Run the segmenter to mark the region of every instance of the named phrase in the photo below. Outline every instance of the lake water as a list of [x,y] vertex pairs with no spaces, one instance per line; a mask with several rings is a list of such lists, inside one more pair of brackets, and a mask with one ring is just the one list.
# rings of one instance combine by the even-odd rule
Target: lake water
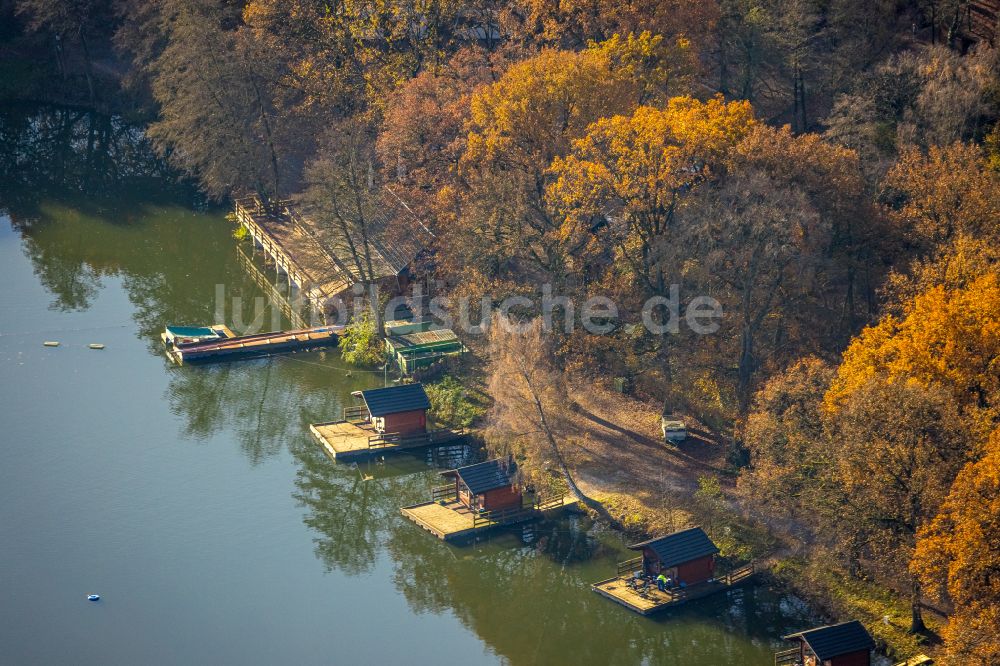
[[[165,324],[215,324],[217,285],[224,285],[229,325],[248,325],[263,291],[241,264],[223,211],[199,206],[189,190],[175,184],[145,149],[138,131],[114,120],[70,109],[7,108],[0,118],[0,402],[0,664],[464,664],[771,664],[782,633],[809,625],[805,608],[763,586],[751,586],[689,604],[654,619],[642,618],[590,591],[589,584],[612,575],[615,562],[628,556],[621,541],[576,516],[505,533],[466,547],[445,545],[399,516],[398,507],[426,499],[440,467],[468,457],[468,451],[402,457],[357,468],[334,464],[308,436],[307,423],[335,418],[355,390],[383,384],[382,372],[347,372],[335,351],[201,367],[174,367],[163,357],[159,336]],[[103,595],[98,604],[86,601],[89,592]]]

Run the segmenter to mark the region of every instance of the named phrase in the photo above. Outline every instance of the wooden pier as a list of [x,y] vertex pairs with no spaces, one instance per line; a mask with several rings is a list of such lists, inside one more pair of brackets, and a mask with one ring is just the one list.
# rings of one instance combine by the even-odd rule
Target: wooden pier
[[400,452],[413,449],[453,444],[465,438],[464,430],[443,428],[405,435],[378,432],[370,421],[350,420],[340,420],[329,422],[310,424],[310,432],[334,460],[345,462],[369,459],[376,456]]
[[[360,279],[353,253],[361,241],[355,238],[342,238],[332,232],[330,227],[319,224],[305,216],[289,202],[278,202],[266,209],[256,196],[248,196],[234,199],[234,213],[237,221],[247,230],[254,244],[254,253],[259,248],[274,266],[276,274],[284,273],[288,278],[290,291],[297,287],[313,306],[325,311],[330,301],[343,296]],[[382,193],[384,204],[370,221],[366,239],[371,260],[373,278],[378,281],[398,279],[414,259],[433,239],[433,235],[398,197],[388,190]]]
[[[242,247],[237,247],[237,254],[239,262],[253,279],[256,284],[265,292],[271,304],[279,309],[295,328],[305,329],[312,325],[326,320],[323,311],[315,306],[313,302],[300,296],[301,290],[297,289],[289,278],[287,291],[279,290],[279,285],[272,282],[255,262],[250,254],[244,251]],[[316,313],[319,317],[316,321],[312,321],[312,313]],[[304,317],[302,310],[307,310]]]
[[279,216],[268,213],[254,196],[234,200],[234,212],[238,222],[249,232],[255,248],[260,248],[274,264],[276,271],[285,273],[291,285],[303,291],[311,302],[320,306],[327,299],[340,295],[352,286],[354,280],[350,273],[325,250],[312,232],[289,216]]
[[661,591],[651,582],[644,588],[638,588],[633,584],[630,571],[641,565],[642,557],[618,564],[619,575],[593,584],[592,591],[612,600],[641,615],[647,615],[697,599],[730,589],[746,582],[756,573],[753,563],[737,569],[719,578],[681,588],[677,587]]
[[273,354],[316,349],[336,345],[343,327],[333,326],[311,328],[223,338],[218,340],[185,344],[167,345],[167,353],[169,358],[178,364],[216,362],[264,356]]

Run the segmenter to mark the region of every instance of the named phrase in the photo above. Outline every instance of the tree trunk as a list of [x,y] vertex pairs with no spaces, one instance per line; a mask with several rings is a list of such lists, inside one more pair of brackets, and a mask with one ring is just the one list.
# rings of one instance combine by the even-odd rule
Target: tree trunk
[[244,51],[243,56],[246,76],[254,92],[258,109],[258,116],[261,120],[265,141],[269,154],[269,166],[271,174],[271,184],[272,196],[280,197],[280,184],[278,159],[269,119],[266,110],[262,93],[256,80],[255,75],[246,53]]
[[62,37],[60,34],[56,34],[54,38],[55,44],[54,48],[56,56],[58,70],[63,81],[66,81],[67,77],[67,73],[64,58],[62,42]]
[[93,81],[93,71],[90,50],[83,27],[81,26],[78,31],[78,34],[84,55],[85,63],[85,75],[88,87],[90,102],[92,105],[96,103],[96,96]]
[[577,485],[563,457],[547,419],[546,413],[536,390],[527,372],[522,369],[521,374],[530,391],[539,419],[551,451],[556,460],[562,475],[570,491],[576,499],[595,512],[604,521],[617,529],[623,529],[621,523],[610,514],[602,504],[586,495]]
[[754,369],[753,342],[753,334],[745,328],[742,335],[738,372],[737,399],[741,416],[746,414],[749,410],[751,398],[751,386]]
[[801,66],[797,64],[796,73],[798,80],[799,107],[800,115],[800,132],[804,133],[808,131],[808,118],[806,106],[806,96],[805,81]]
[[373,322],[375,326],[377,336],[381,339],[386,338],[384,323],[384,317],[380,305],[378,285],[374,280],[368,284],[369,301],[372,312]]
[[921,602],[921,586],[918,580],[914,577],[911,583],[911,624],[909,630],[910,633],[922,633],[926,631],[926,626],[922,617]]

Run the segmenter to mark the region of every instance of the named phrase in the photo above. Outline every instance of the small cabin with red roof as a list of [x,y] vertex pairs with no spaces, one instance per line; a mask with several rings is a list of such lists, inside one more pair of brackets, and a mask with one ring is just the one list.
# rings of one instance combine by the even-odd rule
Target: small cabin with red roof
[[715,556],[720,550],[700,527],[694,527],[682,531],[628,546],[632,550],[642,551],[642,568],[645,574],[657,577],[661,572],[673,580],[686,585],[694,585],[714,578]]
[[821,627],[788,635],[783,640],[798,641],[798,648],[781,654],[791,657],[789,660],[780,662],[800,666],[871,666],[871,652],[875,645],[873,638],[861,623],[855,620],[834,625]]

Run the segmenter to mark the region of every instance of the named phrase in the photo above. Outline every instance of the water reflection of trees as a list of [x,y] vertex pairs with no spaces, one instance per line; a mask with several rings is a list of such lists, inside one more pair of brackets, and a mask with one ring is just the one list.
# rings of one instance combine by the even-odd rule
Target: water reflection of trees
[[[151,353],[162,357],[160,334],[166,324],[216,324],[217,285],[224,286],[226,315],[250,322],[257,313],[256,298],[264,294],[237,262],[229,225],[221,224],[221,211],[198,212],[192,208],[192,193],[178,186],[152,152],[140,132],[119,119],[85,111],[55,107],[9,107],[0,111],[0,205],[21,235],[23,248],[43,286],[54,296],[53,307],[66,310],[89,308],[105,279],[119,279],[129,300],[136,331]],[[209,367],[173,369],[165,399],[183,420],[182,432],[189,437],[206,438],[224,430],[234,431],[249,460],[256,462],[281,450],[286,443],[305,434],[308,421],[334,417],[351,390],[371,386],[375,377],[359,372],[349,380],[333,359],[310,356]],[[241,296],[240,312],[234,312],[233,296]],[[270,320],[270,308],[266,305],[261,313]]]
[[335,355],[303,354],[212,365],[171,368],[169,386],[164,397],[174,413],[183,418],[183,434],[189,438],[206,439],[220,432],[233,432],[249,461],[255,464],[302,440],[309,441],[308,424],[336,417],[351,399],[349,392],[373,386],[373,376],[361,372],[355,377],[346,377]]
[[[114,227],[141,220],[143,209],[152,203],[191,199],[191,190],[179,185],[151,150],[141,131],[119,118],[79,109],[62,107],[9,105],[0,111],[0,211],[6,213],[23,238],[25,251],[45,288],[55,295],[54,307],[65,310],[86,309],[101,287],[101,277],[115,274],[122,268],[113,252],[122,248],[116,241]],[[65,228],[52,230],[56,220]],[[146,256],[145,270],[151,265]]]
[[324,564],[327,571],[340,570],[351,575],[370,571],[381,545],[382,527],[398,509],[389,498],[394,497],[399,486],[407,482],[414,483],[418,477],[408,476],[364,479],[362,471],[349,466],[335,466],[318,445],[308,442],[292,449],[298,463],[295,498],[309,510],[303,520],[315,533],[314,542],[316,555]]
[[167,178],[171,175],[162,162],[156,158],[141,130],[120,118],[76,108],[45,105],[7,105],[0,113],[0,203],[17,214],[29,214],[39,195],[46,195],[56,191],[85,193],[96,196],[121,193],[140,182]]
[[[299,464],[296,496],[306,509],[304,521],[315,533],[316,554],[328,569],[353,574],[370,572],[381,557],[387,554],[393,563],[393,584],[402,591],[413,613],[453,614],[497,653],[515,664],[561,663],[585,657],[587,662],[617,664],[650,663],[679,664],[768,663],[775,638],[794,624],[793,614],[780,607],[781,598],[763,589],[747,588],[704,600],[656,619],[642,618],[589,591],[591,583],[607,574],[618,552],[610,553],[606,537],[598,538],[585,518],[575,517],[529,525],[469,546],[457,547],[441,543],[400,516],[397,507],[425,499],[436,478],[433,474],[379,474],[378,468],[358,470],[331,462],[316,445],[306,442],[292,449]],[[363,481],[363,473],[376,478]]]
[[399,507],[424,500],[435,477],[420,473],[429,469],[438,470],[470,463],[478,458],[478,453],[467,447],[453,447],[449,450],[429,451],[391,458],[387,461],[378,459],[354,465],[335,464],[314,441],[301,441],[290,448],[298,463],[295,498],[309,511],[302,520],[317,534],[314,539],[316,554],[328,571],[339,570],[349,574],[356,574],[370,571],[378,554],[398,535],[386,531],[386,526],[399,521]]
[[[394,578],[414,612],[452,613],[496,652],[514,663],[558,663],[582,657],[594,663],[726,664],[719,655],[732,654],[731,663],[742,663],[746,654],[768,655],[768,642],[790,622],[777,597],[744,589],[706,600],[654,621],[635,616],[589,591],[589,584],[607,572],[591,564],[604,548],[579,518],[533,525],[529,546],[510,534],[461,549],[440,543],[398,515],[399,506],[424,500],[436,478],[422,471],[435,460],[408,460],[358,468],[333,464],[307,434],[307,423],[336,417],[352,390],[370,387],[376,379],[362,373],[347,378],[333,356],[306,355],[208,367],[172,368],[165,397],[187,437],[206,439],[222,431],[234,431],[248,460],[255,463],[288,447],[298,464],[295,496],[305,508],[304,522],[314,531],[316,555],[328,569],[354,574],[370,571],[383,554],[393,560]],[[144,183],[170,183],[138,133],[119,120],[77,110],[48,108],[35,113],[0,113],[0,208],[9,213],[42,284],[56,297],[55,306],[66,309],[88,308],[106,276],[120,276],[131,303],[139,336],[159,354],[159,333],[165,323],[214,323],[215,284],[225,284],[230,293],[260,294],[234,261],[226,227],[185,209],[160,207]],[[759,647],[747,647],[746,636]]]

